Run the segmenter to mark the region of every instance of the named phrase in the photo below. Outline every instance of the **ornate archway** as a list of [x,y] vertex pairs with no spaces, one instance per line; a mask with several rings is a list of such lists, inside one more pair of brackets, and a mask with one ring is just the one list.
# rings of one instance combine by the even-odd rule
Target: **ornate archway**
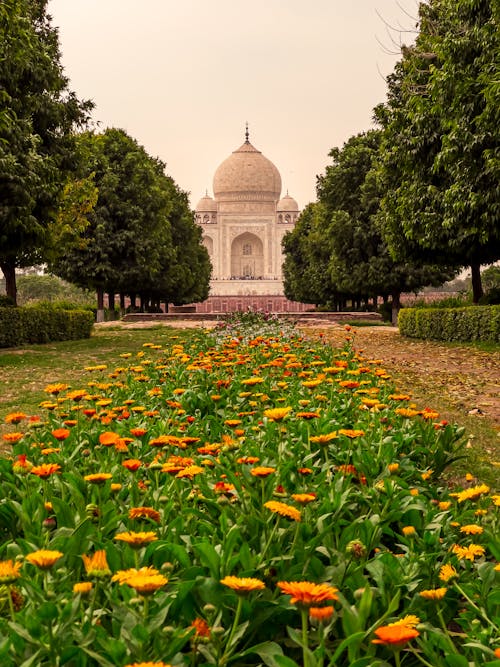
[[262,240],[254,234],[246,232],[234,238],[231,247],[231,277],[235,279],[261,279],[264,275],[264,257]]

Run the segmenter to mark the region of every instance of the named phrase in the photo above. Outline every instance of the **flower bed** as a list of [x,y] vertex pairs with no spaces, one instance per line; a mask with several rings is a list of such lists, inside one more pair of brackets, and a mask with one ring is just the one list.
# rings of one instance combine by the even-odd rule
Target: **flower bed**
[[0,460],[2,499],[0,503],[0,665],[240,665],[357,667],[424,664],[439,667],[500,666],[498,496],[474,479],[467,488],[452,491],[438,486],[441,473],[463,446],[463,430],[440,420],[434,410],[413,405],[409,396],[399,393],[379,362],[363,359],[347,346],[341,351],[302,339],[286,324],[255,319],[245,325],[232,321],[213,333],[194,332],[188,343],[174,340],[167,349],[150,342],[138,354],[122,355],[115,368],[89,367],[79,389],[60,384],[49,385],[40,420],[19,413],[7,416],[13,430],[3,436],[13,446],[13,458]]

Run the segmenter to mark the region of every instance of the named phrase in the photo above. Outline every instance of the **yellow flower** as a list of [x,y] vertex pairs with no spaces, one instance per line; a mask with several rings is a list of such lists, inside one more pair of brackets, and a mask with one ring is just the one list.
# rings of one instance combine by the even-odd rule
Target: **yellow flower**
[[48,393],[52,395],[58,395],[60,392],[65,391],[69,388],[69,385],[65,384],[58,383],[56,384],[51,384],[47,385],[44,389],[44,392]]
[[138,594],[144,596],[149,596],[164,586],[168,583],[168,579],[161,574],[153,575],[134,574],[136,575],[130,575],[123,583],[135,589]]
[[307,504],[315,500],[316,498],[316,494],[312,493],[303,493],[301,494],[292,494],[292,496],[293,500],[294,500],[300,504]]
[[405,526],[402,528],[402,532],[404,536],[411,536],[416,535],[416,530],[414,526]]
[[292,408],[290,407],[284,407],[282,408],[273,408],[264,410],[264,416],[270,420],[275,421],[280,421],[284,419],[290,412]]
[[63,553],[59,551],[49,550],[38,550],[27,555],[26,560],[32,564],[43,570],[47,570],[51,568],[63,555]]
[[5,561],[0,561],[0,585],[8,585],[12,583],[20,577],[21,562],[15,562],[10,559]]
[[86,572],[89,577],[94,577],[98,578],[110,576],[111,572],[107,563],[106,554],[106,550],[97,550],[92,556],[82,555],[82,558]]
[[244,385],[251,386],[263,383],[264,379],[260,377],[250,377],[252,378],[245,379],[241,381],[241,384]]
[[276,469],[272,467],[260,466],[256,466],[258,467],[252,468],[250,472],[252,476],[257,477],[262,477],[260,478],[266,477],[275,472]]
[[115,582],[119,582],[120,584],[125,583],[127,579],[133,576],[139,575],[144,576],[151,576],[160,574],[158,570],[153,567],[149,566],[147,567],[143,567],[138,569],[132,568],[125,570],[120,570],[115,573],[112,577],[111,581]]
[[449,509],[452,503],[449,501],[442,501],[438,503],[438,506],[440,510],[445,511]]
[[341,429],[338,431],[339,435],[343,435],[352,439],[357,437],[361,437],[365,435],[365,432],[361,430],[349,429]]
[[84,476],[84,480],[92,484],[104,484],[108,480],[112,478],[112,474],[108,473],[97,473]]
[[485,551],[484,547],[480,545],[472,544],[467,547],[463,547],[459,545],[455,544],[452,548],[452,552],[456,554],[459,559],[467,559],[473,561],[476,557],[480,557],[484,555]]
[[426,599],[431,600],[439,600],[443,599],[447,592],[447,588],[443,587],[442,588],[425,590],[420,592],[420,596]]
[[460,528],[460,532],[470,535],[476,535],[480,534],[484,532],[484,529],[480,526],[476,524],[467,524],[469,525],[465,525]]
[[172,667],[172,665],[162,662],[155,662],[147,661],[149,662],[144,662],[136,663],[125,665],[125,667]]
[[150,507],[138,507],[134,508],[130,508],[128,515],[130,519],[135,519],[148,518],[152,520],[157,523],[160,523],[160,513],[156,510]]
[[467,500],[474,500],[478,499],[481,495],[489,493],[490,487],[484,484],[475,486],[457,493],[450,494],[451,496],[456,497],[458,502],[461,503]]
[[114,539],[120,541],[124,542],[128,544],[134,549],[138,549],[154,541],[158,540],[156,533],[152,532],[135,532],[131,531],[116,534]]
[[388,465],[388,469],[391,474],[398,472],[400,465],[399,467],[399,463],[392,463]]
[[407,627],[412,628],[416,627],[420,622],[420,618],[415,615],[407,615],[399,620],[389,624],[388,625],[392,627],[395,626],[403,626]]
[[265,589],[265,583],[255,578],[241,578],[234,576],[226,576],[219,582],[222,584],[230,588],[240,595],[244,595],[253,591],[261,590]]
[[27,418],[26,414],[21,412],[18,412],[14,413],[7,414],[4,420],[6,424],[17,424],[21,422],[22,420]]
[[440,568],[439,577],[443,582],[447,582],[453,578],[458,577],[458,572],[453,566],[449,564],[445,564]]
[[316,443],[321,445],[326,444],[335,439],[339,437],[336,431],[333,432],[331,432],[324,434],[320,434],[316,436],[311,436],[309,440],[313,443]]
[[192,480],[194,476],[203,472],[205,470],[201,467],[196,465],[192,465],[184,468],[177,473],[176,477],[179,478],[187,477]]
[[300,511],[293,507],[282,502],[272,500],[265,503],[264,506],[271,511],[289,519],[299,522],[301,521],[301,515]]

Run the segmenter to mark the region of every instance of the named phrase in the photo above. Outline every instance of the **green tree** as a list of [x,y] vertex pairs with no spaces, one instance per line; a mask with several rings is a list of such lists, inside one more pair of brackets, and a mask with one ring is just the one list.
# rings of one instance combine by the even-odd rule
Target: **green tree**
[[45,260],[45,252],[58,225],[53,213],[58,208],[62,191],[69,176],[75,168],[73,130],[85,123],[92,104],[78,100],[70,90],[61,65],[57,30],[53,28],[46,12],[47,0],[4,0],[0,5],[0,189],[2,200],[0,211],[0,267],[5,277],[7,294],[15,301],[16,297],[15,269]]
[[500,156],[498,143],[500,120],[500,48],[499,29],[500,7],[497,0],[430,0],[419,5],[419,32],[415,45],[403,50],[403,57],[388,81],[388,102],[375,111],[384,128],[382,175],[386,183],[380,218],[387,240],[395,256],[471,267],[474,303],[482,296],[480,266],[500,259]]
[[89,216],[90,223],[81,236],[80,244],[71,248],[53,263],[54,272],[79,286],[96,289],[100,296],[98,307],[102,308],[102,294],[140,295],[144,305],[152,300],[164,299],[183,302],[203,297],[208,290],[209,268],[208,254],[201,245],[199,233],[188,205],[187,197],[164,172],[165,165],[159,160],[148,155],[144,148],[122,130],[111,128],[100,134],[85,133],[80,137],[79,148],[86,166],[86,178],[92,176],[98,189],[98,201]]

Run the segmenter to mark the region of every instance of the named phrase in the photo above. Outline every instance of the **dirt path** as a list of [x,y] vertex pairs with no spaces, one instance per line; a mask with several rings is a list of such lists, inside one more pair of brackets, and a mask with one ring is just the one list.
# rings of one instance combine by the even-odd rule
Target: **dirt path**
[[[433,397],[445,395],[452,407],[465,416],[473,415],[486,417],[500,429],[500,352],[484,352],[468,347],[453,347],[433,342],[407,339],[400,336],[398,330],[391,327],[360,327],[354,331],[354,347],[368,358],[382,360],[385,367],[400,384],[422,389],[428,396],[430,406]],[[316,336],[321,332],[324,339],[336,346],[342,347],[346,342],[346,336],[351,334],[341,327],[327,325],[321,328],[304,326],[300,327],[309,335]]]

